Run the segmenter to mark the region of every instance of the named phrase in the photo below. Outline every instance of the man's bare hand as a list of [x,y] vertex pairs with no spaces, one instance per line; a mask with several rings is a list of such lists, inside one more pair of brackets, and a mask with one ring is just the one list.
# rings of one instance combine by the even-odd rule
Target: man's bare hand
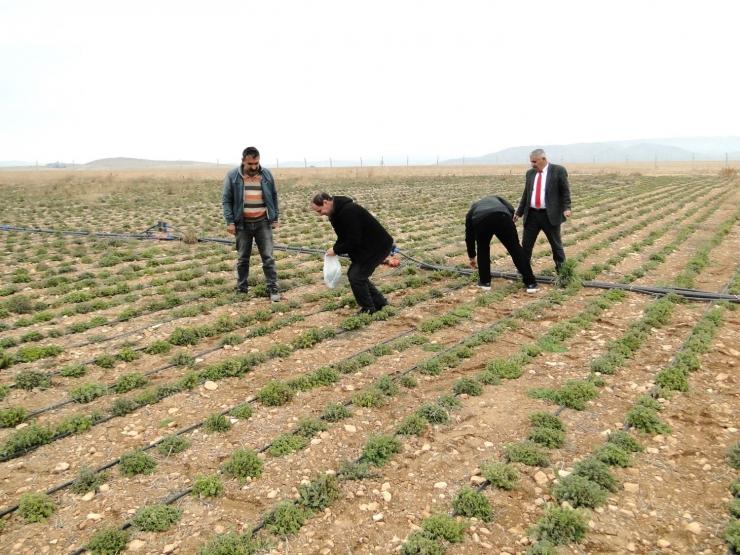
[[469,261],[469,265],[471,269],[476,269],[476,258],[470,258]]
[[278,223],[277,221],[271,223],[271,227],[274,231],[275,230],[277,229],[279,224]]
[[336,254],[333,249],[334,248],[330,248],[325,252],[326,256],[336,256]]
[[235,229],[235,224],[230,224],[232,225],[227,225],[226,229],[228,234],[232,235],[235,235],[236,227]]
[[514,214],[513,217],[513,221],[516,222],[518,221],[519,217],[518,215]]

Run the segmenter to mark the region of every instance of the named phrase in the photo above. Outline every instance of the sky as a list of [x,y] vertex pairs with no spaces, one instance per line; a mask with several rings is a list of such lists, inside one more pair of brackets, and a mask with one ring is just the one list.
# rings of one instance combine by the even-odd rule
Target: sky
[[245,146],[257,146],[264,162],[410,156],[410,161],[482,155],[510,147],[649,138],[740,135],[740,112],[735,85],[740,37],[740,3],[736,0],[649,0],[413,1],[313,0],[167,1],[0,0],[0,160],[84,162],[111,157],[237,163]]

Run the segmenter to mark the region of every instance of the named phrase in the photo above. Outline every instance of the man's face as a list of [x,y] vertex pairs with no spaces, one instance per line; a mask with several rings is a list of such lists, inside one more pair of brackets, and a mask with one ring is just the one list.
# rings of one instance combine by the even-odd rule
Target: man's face
[[530,161],[533,169],[535,169],[538,171],[542,171],[547,164],[547,161],[545,157],[539,158],[536,156],[530,156]]
[[333,201],[323,200],[322,205],[316,205],[311,202],[311,208],[318,214],[322,216],[331,216],[333,209]]
[[247,173],[251,175],[256,175],[259,170],[259,165],[260,157],[258,156],[253,158],[249,157],[243,157],[242,162],[243,166]]

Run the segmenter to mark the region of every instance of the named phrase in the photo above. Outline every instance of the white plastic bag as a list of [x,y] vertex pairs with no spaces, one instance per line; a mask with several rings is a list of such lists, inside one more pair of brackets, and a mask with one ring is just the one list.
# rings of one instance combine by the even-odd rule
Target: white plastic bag
[[327,286],[331,289],[335,288],[338,284],[341,278],[341,264],[338,256],[329,256],[325,255],[324,260],[324,268],[323,270],[324,280]]

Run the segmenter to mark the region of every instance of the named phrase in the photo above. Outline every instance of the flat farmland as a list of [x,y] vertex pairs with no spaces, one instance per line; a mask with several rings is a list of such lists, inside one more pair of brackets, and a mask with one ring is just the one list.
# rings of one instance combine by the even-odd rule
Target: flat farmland
[[[494,278],[491,292],[478,290],[475,277],[454,270],[467,268],[463,218],[472,200],[496,193],[517,206],[524,184],[524,167],[276,169],[281,212],[275,243],[281,302],[268,301],[258,252],[251,258],[250,295],[234,294],[236,252],[225,230],[220,201],[224,170],[0,171],[0,511],[0,552],[18,554],[104,552],[126,547],[131,553],[406,553],[727,553],[725,537],[740,468],[740,314],[735,303],[690,300],[664,291],[675,288],[740,295],[740,178],[707,165],[693,173],[684,166],[664,176],[652,167],[572,168],[573,215],[562,229],[566,253],[580,279],[601,287],[544,283],[537,295],[528,295],[520,282]],[[308,208],[309,198],[318,190],[349,196],[373,212],[396,240],[400,266],[380,266],[373,277],[392,305],[373,316],[359,316],[345,277],[334,291],[323,285],[323,251],[335,242],[331,225]],[[549,245],[541,234],[531,261],[537,276],[555,276]],[[161,221],[181,241],[133,238]],[[516,272],[510,258],[494,239],[492,270]],[[628,290],[628,285],[655,287],[655,296]]]

